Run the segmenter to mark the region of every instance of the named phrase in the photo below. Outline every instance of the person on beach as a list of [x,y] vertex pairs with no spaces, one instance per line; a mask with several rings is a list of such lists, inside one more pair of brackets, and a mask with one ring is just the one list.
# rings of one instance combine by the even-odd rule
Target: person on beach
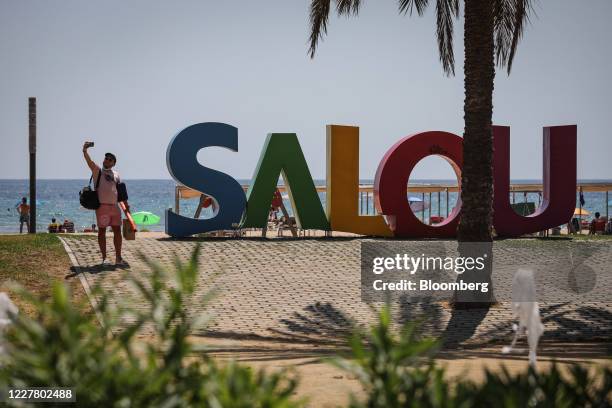
[[63,223],[60,228],[62,232],[67,233],[74,233],[75,231],[74,224],[72,221],[65,219]]
[[98,176],[101,172],[99,187],[97,189],[100,206],[96,211],[96,217],[98,228],[98,241],[102,258],[102,267],[109,264],[106,258],[107,253],[106,248],[106,229],[110,226],[113,232],[113,241],[115,249],[115,264],[120,265],[124,264],[121,253],[122,242],[121,229],[121,224],[122,218],[118,203],[117,183],[121,183],[119,173],[112,168],[116,165],[117,160],[115,155],[111,153],[106,153],[103,161],[102,168],[92,161],[87,149],[92,145],[86,141],[83,146],[83,152],[85,160],[93,175],[94,184],[97,180]]
[[51,233],[57,233],[61,232],[61,225],[58,223],[57,222],[55,218],[52,218],[51,222],[48,226],[48,232]]
[[20,204],[18,205],[17,210],[19,214],[20,226],[20,234],[23,233],[23,227],[24,223],[26,224],[27,228],[26,232],[28,232],[30,228],[30,207],[27,203],[27,198],[23,197]]
[[96,224],[92,224],[91,227],[84,228],[83,231],[83,232],[88,233],[94,232],[98,232],[97,227],[96,229]]
[[605,232],[606,217],[602,217],[599,212],[596,212],[594,218],[591,222],[589,226],[589,234],[596,234],[598,231]]

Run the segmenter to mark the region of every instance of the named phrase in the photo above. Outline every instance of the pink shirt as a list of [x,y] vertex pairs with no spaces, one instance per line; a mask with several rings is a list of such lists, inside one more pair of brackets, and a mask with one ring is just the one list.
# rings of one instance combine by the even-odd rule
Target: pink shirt
[[[97,190],[98,192],[98,197],[101,204],[117,204],[117,199],[118,195],[117,190],[117,183],[121,182],[119,175],[119,173],[111,169],[101,169],[102,173],[100,178],[100,182]],[[100,167],[96,166],[96,169],[93,173],[93,180],[94,186],[97,180],[99,170],[100,172]]]

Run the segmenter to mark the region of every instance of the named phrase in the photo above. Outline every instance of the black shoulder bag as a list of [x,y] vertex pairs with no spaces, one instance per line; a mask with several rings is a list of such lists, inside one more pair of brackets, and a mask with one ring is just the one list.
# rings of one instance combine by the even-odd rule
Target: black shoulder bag
[[79,198],[81,206],[87,209],[94,210],[100,208],[100,203],[97,190],[99,186],[101,174],[101,170],[100,169],[95,186],[94,190],[91,189],[91,183],[93,179],[93,173],[90,178],[88,186],[84,187],[79,193]]
[[116,184],[117,188],[118,196],[118,202],[123,202],[128,200],[128,196],[126,184],[122,182]]

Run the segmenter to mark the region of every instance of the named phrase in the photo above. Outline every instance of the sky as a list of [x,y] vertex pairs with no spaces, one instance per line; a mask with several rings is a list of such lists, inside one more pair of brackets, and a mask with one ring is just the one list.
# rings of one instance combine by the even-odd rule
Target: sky
[[[441,130],[463,135],[463,25],[460,19],[455,26],[456,77],[445,76],[437,55],[434,6],[423,17],[398,15],[396,0],[365,0],[358,18],[331,17],[328,33],[313,60],[307,54],[309,0],[214,1],[204,0],[164,1],[0,0],[0,138],[2,146],[0,178],[28,178],[28,96],[38,97],[38,178],[89,178],[81,150],[84,140],[95,141],[91,156],[99,162],[107,150],[118,156],[117,169],[124,179],[170,179],[165,159],[168,143],[181,129],[199,122],[224,122],[239,128],[239,152],[210,147],[198,153],[199,163],[242,179],[252,178],[267,132],[296,132],[314,178],[325,178],[325,125],[334,124],[360,126],[360,178],[372,179],[384,152],[403,136],[422,131]],[[511,175],[513,179],[539,179],[542,175],[542,126],[578,124],[578,177],[582,179],[612,179],[612,140],[610,136],[612,47],[611,0],[539,0],[518,51],[511,75],[496,71],[493,123],[511,126]],[[451,167],[438,157],[424,159],[411,174],[412,179],[453,179]]]

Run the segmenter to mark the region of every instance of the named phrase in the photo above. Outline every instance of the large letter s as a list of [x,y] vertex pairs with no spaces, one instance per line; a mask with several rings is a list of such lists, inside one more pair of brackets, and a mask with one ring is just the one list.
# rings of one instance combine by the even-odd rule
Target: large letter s
[[219,210],[215,217],[210,219],[197,219],[181,216],[168,209],[166,213],[165,229],[167,234],[174,237],[183,237],[199,233],[227,229],[232,229],[232,224],[239,223],[246,206],[246,196],[240,184],[233,178],[225,173],[202,166],[197,162],[197,154],[200,149],[212,146],[224,147],[234,151],[238,151],[238,129],[225,123],[208,122],[193,125],[186,128],[177,134],[168,146],[166,157],[168,170],[175,181],[188,187],[211,196],[219,203]]

